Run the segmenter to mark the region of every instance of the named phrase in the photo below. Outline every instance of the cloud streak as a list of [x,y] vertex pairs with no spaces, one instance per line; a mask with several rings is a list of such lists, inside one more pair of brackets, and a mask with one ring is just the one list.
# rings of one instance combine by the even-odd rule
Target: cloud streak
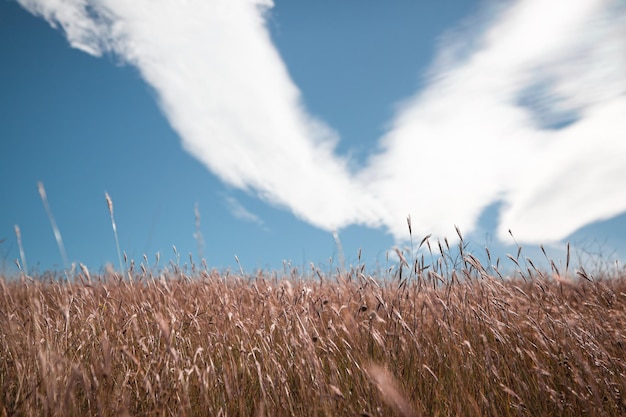
[[225,199],[226,204],[229,210],[234,217],[247,222],[253,223],[259,226],[264,226],[264,222],[255,214],[250,211],[241,204],[238,200],[228,195]]
[[590,222],[609,218],[626,210],[626,195],[621,191],[626,172],[621,155],[626,155],[626,117],[626,6],[609,0],[552,1],[518,0],[496,10],[485,9],[474,24],[443,36],[438,56],[427,75],[425,87],[402,105],[377,149],[358,172],[334,151],[340,135],[306,111],[298,90],[269,36],[265,21],[273,5],[272,0],[152,1],[99,0],[19,0],[21,5],[63,31],[72,46],[93,55],[112,54],[137,68],[146,82],[155,90],[164,113],[181,138],[182,145],[225,183],[255,194],[272,204],[289,210],[305,222],[330,231],[353,224],[386,228],[398,241],[407,238],[406,215],[411,214],[415,233],[448,234],[454,224],[471,233],[483,209],[496,201],[502,201],[498,232],[502,239],[511,227],[520,241],[532,243],[558,241]]

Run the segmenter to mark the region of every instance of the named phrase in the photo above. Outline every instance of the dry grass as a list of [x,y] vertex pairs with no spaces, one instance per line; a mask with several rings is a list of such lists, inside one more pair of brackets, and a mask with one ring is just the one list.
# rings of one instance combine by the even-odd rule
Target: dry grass
[[0,415],[40,416],[45,415],[205,415],[222,416],[265,415],[544,416],[622,416],[626,414],[626,273],[609,278],[592,278],[584,273],[575,280],[530,271],[506,280],[488,272],[470,255],[463,255],[460,267],[448,269],[441,259],[426,267],[423,260],[414,263],[408,276],[409,262],[403,257],[395,276],[383,281],[364,274],[363,266],[335,276],[305,279],[264,274],[246,277],[203,271],[187,276],[179,270],[155,273],[145,269],[130,281],[108,276],[90,276],[85,267],[72,284],[42,279],[0,279]]

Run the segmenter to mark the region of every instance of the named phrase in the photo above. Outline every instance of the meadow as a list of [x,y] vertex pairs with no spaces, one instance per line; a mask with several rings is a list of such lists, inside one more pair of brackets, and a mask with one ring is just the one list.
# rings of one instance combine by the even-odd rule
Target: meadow
[[543,271],[519,254],[509,258],[518,267],[507,276],[499,271],[499,261],[480,262],[460,244],[456,256],[439,242],[433,251],[427,238],[428,249],[414,259],[398,250],[398,261],[381,276],[369,274],[365,265],[323,273],[315,267],[305,272],[290,267],[281,272],[231,273],[173,264],[156,271],[143,263],[121,275],[111,270],[93,277],[85,266],[67,282],[55,275],[4,277],[0,281],[0,416],[116,416],[120,415],[243,416],[539,416],[626,416],[626,272],[617,265],[595,274],[566,264]]

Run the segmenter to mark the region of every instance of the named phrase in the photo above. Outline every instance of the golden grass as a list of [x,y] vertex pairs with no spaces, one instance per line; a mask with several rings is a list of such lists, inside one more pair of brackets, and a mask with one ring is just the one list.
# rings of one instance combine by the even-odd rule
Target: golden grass
[[317,280],[264,274],[248,277],[202,271],[190,277],[180,271],[153,273],[144,269],[129,282],[113,276],[90,276],[86,267],[72,284],[42,279],[0,279],[0,415],[46,416],[190,415],[237,416],[261,415],[354,416],[400,415],[407,416],[622,416],[626,414],[626,273],[607,279],[551,277],[530,271],[521,278],[502,279],[491,275],[470,255],[464,256],[464,269],[443,270],[416,263],[410,276],[381,280],[365,275],[362,267],[331,277],[318,276]]

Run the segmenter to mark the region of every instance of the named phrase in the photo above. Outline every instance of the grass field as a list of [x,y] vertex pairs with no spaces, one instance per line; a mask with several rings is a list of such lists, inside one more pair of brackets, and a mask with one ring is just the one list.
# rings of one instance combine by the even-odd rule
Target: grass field
[[495,267],[484,268],[473,255],[461,253],[458,264],[452,265],[443,253],[427,264],[423,258],[407,261],[404,257],[385,279],[367,275],[364,265],[331,275],[314,272],[306,277],[296,270],[247,276],[196,269],[187,273],[176,267],[156,272],[146,268],[128,273],[124,279],[112,272],[94,277],[85,269],[67,284],[51,277],[0,279],[0,416],[154,415],[243,416],[253,415],[362,416],[396,415],[411,416],[626,416],[626,273],[617,269],[594,277],[583,270],[560,272],[554,264],[550,274],[520,266],[513,276],[503,278]]

